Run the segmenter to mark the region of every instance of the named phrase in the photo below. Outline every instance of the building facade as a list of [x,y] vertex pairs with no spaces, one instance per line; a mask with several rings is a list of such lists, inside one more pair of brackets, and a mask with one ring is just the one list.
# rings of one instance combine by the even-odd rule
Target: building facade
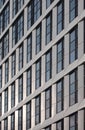
[[85,0],[0,0],[0,130],[85,130]]

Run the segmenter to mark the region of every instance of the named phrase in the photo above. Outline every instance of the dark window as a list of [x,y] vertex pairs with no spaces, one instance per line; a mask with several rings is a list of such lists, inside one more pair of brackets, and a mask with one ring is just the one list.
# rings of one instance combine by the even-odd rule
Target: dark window
[[85,130],[85,107],[84,109],[84,130]]
[[24,3],[24,0],[13,0],[12,3],[12,17],[14,17],[19,11],[22,7]]
[[23,50],[23,45],[24,44],[20,45],[19,50],[19,69],[20,71],[23,67],[23,57],[24,59],[23,55],[23,52],[24,48]]
[[62,111],[63,109],[64,103],[63,105],[64,101],[64,96],[63,98],[64,94],[64,89],[63,85],[64,83],[62,78],[61,80],[57,82],[57,86],[56,95],[56,109],[57,113]]
[[70,22],[73,21],[78,14],[78,0],[69,0],[69,20]]
[[2,44],[3,46],[2,41],[0,41],[0,62],[2,59],[2,51],[3,53],[2,49],[2,47],[3,49]]
[[2,95],[0,93],[0,117],[2,114]]
[[1,125],[1,121],[0,124],[0,130],[2,129]]
[[42,0],[31,0],[28,6],[27,14],[28,12],[27,17],[27,27],[28,29],[35,23],[42,13]]
[[69,76],[69,104],[70,106],[75,104],[76,102],[77,104],[78,96],[78,83],[77,79],[78,81],[77,77],[77,73],[78,75],[77,70],[75,70],[71,72]]
[[16,53],[15,51],[12,55],[12,57],[11,61],[12,59],[11,63],[12,67],[11,68],[11,76],[13,77],[16,73]]
[[9,61],[8,59],[5,63],[5,83],[7,83],[9,79]]
[[23,100],[23,75],[19,78],[19,82],[18,95],[18,101],[21,102],[19,101]]
[[41,119],[41,99],[40,95],[36,97],[35,100],[35,124],[38,125],[36,124],[40,123]]
[[4,121],[4,130],[8,130],[8,118],[5,118]]
[[59,73],[62,69],[63,71],[64,65],[64,39],[62,39],[62,40],[58,42],[57,47],[57,73]]
[[8,110],[8,90],[7,88],[4,92],[4,112],[7,112]]
[[23,111],[21,107],[18,111],[18,130],[22,130],[23,128]]
[[48,81],[52,76],[52,50],[50,50],[46,53],[45,62],[45,81]]
[[12,30],[12,46],[13,48],[15,44],[23,37],[24,33],[24,19],[23,12],[15,22],[13,25]]
[[2,66],[0,66],[0,90],[2,87]]
[[[83,40],[84,40],[84,47],[83,47],[83,50],[85,54],[85,19],[84,20]],[[1,55],[0,56],[1,57]],[[85,0],[84,0],[85,1]],[[1,48],[1,47],[0,47]],[[0,49],[1,50],[1,49]],[[1,59],[1,58],[0,58]]]
[[27,39],[27,64],[32,58],[32,35],[30,35]]
[[26,130],[30,129],[31,127],[31,102],[29,102],[26,106]]
[[84,99],[85,97],[85,62],[84,64]]
[[3,41],[3,50],[1,51],[5,51],[3,53],[3,57],[4,57],[8,54],[9,50],[9,37],[8,33],[4,36]]
[[1,56],[0,59],[1,60],[8,54],[9,50],[9,33],[7,32],[1,40],[0,47],[0,52],[1,50],[0,55]]
[[77,113],[73,114],[69,117],[69,130],[78,130],[78,117]]
[[51,117],[51,88],[50,88],[46,90],[45,93],[45,119],[47,119]]
[[35,78],[35,87],[36,89],[40,87],[41,85],[41,59],[39,59],[36,63],[36,71],[35,75],[36,73]]
[[71,63],[77,59],[78,55],[78,30],[76,26],[70,33],[69,36],[70,34],[69,39],[69,54],[70,52],[69,57],[69,62]]
[[8,25],[10,20],[8,19],[10,19],[9,15],[10,15],[9,11],[10,9],[8,4],[4,9],[1,15],[0,16],[0,34],[5,30]]
[[36,28],[36,54],[40,52],[41,50],[41,24],[37,26],[39,27]]
[[56,125],[56,130],[64,130],[63,120],[61,120],[57,122]]
[[40,17],[41,13],[41,8],[42,8],[41,4],[41,0],[35,0],[33,1],[34,3],[34,22]]
[[15,103],[15,81],[11,86],[11,107],[14,107]]
[[62,0],[58,3],[57,8],[57,34],[59,34],[64,28],[64,1]]
[[46,130],[51,130],[51,126],[49,126],[44,129]]
[[27,71],[27,92],[26,90],[27,96],[31,94],[32,81],[31,79],[32,77],[32,69],[30,67]]
[[6,1],[7,0],[0,0],[0,10],[4,4]]
[[14,113],[12,114],[11,115],[11,130],[15,130],[15,113]]
[[52,11],[51,14],[50,12],[46,18],[46,44],[48,44],[52,39]]
[[48,8],[54,0],[46,0],[46,8]]

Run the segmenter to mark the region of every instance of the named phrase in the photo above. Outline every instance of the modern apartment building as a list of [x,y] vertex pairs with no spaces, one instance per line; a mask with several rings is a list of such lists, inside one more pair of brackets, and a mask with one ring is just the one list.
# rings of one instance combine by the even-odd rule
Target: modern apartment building
[[0,130],[85,130],[85,0],[0,0]]

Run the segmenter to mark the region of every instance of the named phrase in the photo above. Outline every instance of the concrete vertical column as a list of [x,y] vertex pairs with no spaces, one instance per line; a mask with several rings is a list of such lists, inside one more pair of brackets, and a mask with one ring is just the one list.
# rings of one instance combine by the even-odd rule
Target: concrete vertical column
[[15,126],[16,130],[18,130],[18,111],[19,110],[15,111]]
[[25,39],[24,42],[23,47],[24,45],[24,59],[23,57],[24,61],[23,63],[24,65],[22,66],[26,66],[27,60],[27,39]]
[[9,82],[11,79],[11,55],[9,58]]
[[65,130],[69,130],[69,117],[65,117],[64,120],[64,128]]
[[51,126],[52,130],[56,130],[56,124],[52,124],[52,128]]
[[64,28],[67,28],[69,23],[69,0],[65,0],[64,3]]
[[35,64],[33,64],[32,67],[32,93],[34,93],[35,89]]
[[84,110],[80,110],[79,112],[78,110],[78,130],[84,130],[85,129],[84,126]]
[[4,92],[2,92],[2,116],[4,113]]
[[46,0],[42,0],[42,14],[44,14],[46,10]]
[[11,108],[11,86],[9,86],[8,89],[8,112]]
[[45,92],[42,92],[41,95],[41,122],[42,124],[45,120]]
[[26,97],[26,82],[27,84],[26,79],[26,72],[24,72],[23,75],[23,99],[27,98]]
[[10,0],[10,22],[12,22],[12,0]]
[[56,55],[56,46],[55,44],[52,48],[52,78],[54,78],[56,74],[56,58],[57,60]]
[[53,15],[52,24],[52,30],[53,28],[52,33],[53,31],[52,36],[53,41],[54,41],[57,34],[56,25],[57,27],[57,17],[56,19],[57,15],[56,13],[57,11],[56,6],[54,9],[53,7],[52,17]]
[[36,32],[37,31],[33,30],[32,35],[32,57],[34,60],[35,54],[36,42]]
[[53,84],[52,87],[52,116],[53,118],[56,114],[56,84]]
[[[84,51],[84,34],[83,36],[84,32],[84,21],[80,21],[78,24],[78,56],[79,60],[83,55]],[[81,0],[81,1],[82,1],[83,0]],[[80,5],[81,5],[81,4],[80,3]]]
[[26,105],[24,105],[23,108],[23,130],[26,130]]
[[69,64],[69,34],[67,34],[66,36],[65,34],[64,41],[64,68],[67,68]]
[[[45,41],[46,28],[46,23],[45,19],[43,19],[42,24],[42,49],[43,51],[45,47],[45,43],[46,39]],[[44,0],[44,1],[45,1],[46,0]]]
[[82,65],[78,67],[78,102],[81,102],[84,97],[84,69],[83,65]]
[[11,116],[8,116],[8,130],[11,130]]
[[31,108],[32,112],[31,110],[31,116],[32,128],[35,126],[35,99],[32,99],[31,103],[32,103]]
[[4,119],[1,123],[1,126],[2,130],[4,130]]
[[43,55],[42,58],[42,67],[41,74],[42,80],[41,81],[42,87],[45,83],[45,55]]
[[27,29],[27,6],[24,10],[24,34],[26,37]]
[[82,11],[83,13],[84,5],[84,0],[80,0],[82,1],[78,0],[78,15],[81,15]]
[[4,87],[5,83],[5,62],[2,66],[2,87]]
[[64,111],[66,111],[68,109],[69,105],[69,75],[66,75],[64,78]]
[[15,107],[18,103],[18,78],[15,83]]
[[16,51],[16,75],[18,72],[18,68],[19,66],[18,67],[19,63],[19,59],[18,61],[19,57],[19,48],[17,48]]

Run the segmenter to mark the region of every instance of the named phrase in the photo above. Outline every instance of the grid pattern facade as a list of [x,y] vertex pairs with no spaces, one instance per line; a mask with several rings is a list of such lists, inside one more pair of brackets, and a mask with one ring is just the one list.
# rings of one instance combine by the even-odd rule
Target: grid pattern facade
[[0,130],[85,130],[85,0],[0,0]]

